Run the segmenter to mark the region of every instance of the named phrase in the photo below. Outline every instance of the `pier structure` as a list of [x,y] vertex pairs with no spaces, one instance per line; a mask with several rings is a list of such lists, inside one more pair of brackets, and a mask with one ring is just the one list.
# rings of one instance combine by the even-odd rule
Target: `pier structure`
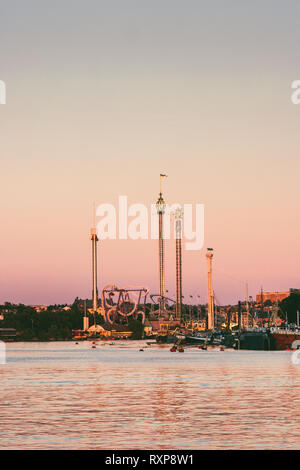
[[158,236],[159,240],[159,297],[160,295],[159,302],[159,315],[163,314],[166,310],[165,295],[165,275],[164,252],[164,232],[163,219],[165,212],[166,204],[163,197],[162,190],[162,179],[168,175],[160,174],[160,191],[158,199],[156,203],[156,207],[158,215],[159,221],[159,232]]
[[207,260],[208,278],[208,328],[209,330],[213,330],[215,325],[214,324],[214,296],[212,284],[212,266],[213,252],[212,254],[213,249],[208,247],[206,256]]
[[182,209],[178,208],[175,212],[175,222],[176,244],[176,320],[181,321],[182,315]]

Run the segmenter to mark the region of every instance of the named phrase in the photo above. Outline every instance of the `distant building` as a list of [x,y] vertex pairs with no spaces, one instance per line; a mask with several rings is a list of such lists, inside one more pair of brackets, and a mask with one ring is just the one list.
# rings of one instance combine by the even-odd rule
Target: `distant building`
[[153,333],[153,329],[151,323],[147,320],[145,320],[144,328],[144,332],[146,337],[149,336],[151,336]]
[[263,303],[268,300],[272,302],[279,302],[288,297],[289,297],[290,293],[290,291],[280,292],[274,292],[268,291],[270,292],[263,291],[256,295],[256,301],[259,305],[263,299]]
[[46,311],[47,310],[47,306],[43,305],[30,305],[31,308],[35,309],[36,312],[39,313],[42,311]]
[[107,324],[99,325],[93,325],[88,329],[88,333],[91,335],[102,336],[118,338],[124,338],[124,339],[128,338],[132,335],[132,331],[129,330],[127,326],[123,325],[114,325],[106,323]]

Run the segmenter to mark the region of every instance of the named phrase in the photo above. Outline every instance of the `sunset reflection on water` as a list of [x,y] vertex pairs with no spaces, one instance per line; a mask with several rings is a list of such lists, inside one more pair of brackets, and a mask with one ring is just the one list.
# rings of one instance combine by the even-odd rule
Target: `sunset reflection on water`
[[[213,351],[201,351],[195,348],[186,349],[184,354],[170,352],[168,347],[146,346],[145,342],[117,342],[113,345],[98,346],[93,350],[89,342],[47,343],[7,343],[7,365],[0,365],[1,400],[0,405],[0,448],[5,449],[279,449],[299,449],[300,387],[300,366],[292,364],[289,352]],[[142,345],[144,352],[139,351]]]

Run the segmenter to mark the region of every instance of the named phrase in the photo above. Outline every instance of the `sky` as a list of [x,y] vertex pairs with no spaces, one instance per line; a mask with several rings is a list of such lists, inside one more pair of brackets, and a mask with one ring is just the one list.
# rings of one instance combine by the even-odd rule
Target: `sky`
[[[160,172],[169,174],[164,186],[165,201],[205,205],[205,238],[203,250],[183,252],[183,294],[207,302],[206,247],[214,247],[213,282],[217,302],[223,304],[245,299],[245,282],[249,283],[249,294],[254,296],[260,289],[281,291],[300,286],[299,265],[299,192],[300,106],[291,103],[291,83],[300,78],[298,46],[300,39],[300,3],[295,0],[206,0],[151,0],[65,0],[46,2],[31,0],[0,0],[0,80],[5,81],[7,89],[6,105],[0,105],[0,229],[0,300],[30,304],[71,303],[75,297],[90,298],[92,289],[90,232],[93,202],[117,204],[119,195],[127,195],[129,203],[152,204],[158,197]],[[106,284],[148,286],[153,294],[158,292],[158,261],[157,242],[153,240],[104,240],[99,242],[99,292]],[[166,287],[171,295],[175,294],[175,245],[171,240],[166,243]]]

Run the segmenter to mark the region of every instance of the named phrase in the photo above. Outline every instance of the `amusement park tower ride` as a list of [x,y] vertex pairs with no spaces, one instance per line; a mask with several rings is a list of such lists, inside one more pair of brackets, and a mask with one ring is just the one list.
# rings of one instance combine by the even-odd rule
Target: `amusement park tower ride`
[[176,242],[176,320],[181,321],[182,311],[182,209],[180,208],[175,211],[175,220]]
[[96,312],[98,307],[98,298],[97,277],[97,244],[98,240],[97,233],[95,226],[91,229],[92,252],[92,271],[93,281],[92,302],[92,307],[94,312]]
[[213,331],[214,327],[214,297],[212,285],[212,264],[213,252],[212,254],[213,249],[208,247],[206,257],[207,257],[208,277],[208,329]]
[[160,303],[159,314],[162,314],[165,310],[165,282],[164,261],[164,243],[163,222],[163,218],[165,211],[166,205],[162,193],[162,179],[168,175],[160,174],[160,191],[158,199],[156,203],[156,207],[159,219],[159,289]]

